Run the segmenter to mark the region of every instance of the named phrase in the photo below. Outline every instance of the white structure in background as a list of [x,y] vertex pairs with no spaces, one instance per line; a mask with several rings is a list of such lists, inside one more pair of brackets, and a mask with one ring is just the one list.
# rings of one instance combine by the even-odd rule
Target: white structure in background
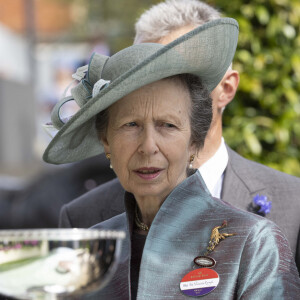
[[[71,76],[77,68],[85,64],[94,50],[109,56],[109,48],[105,42],[99,42],[95,44],[89,43],[38,43],[35,47],[35,53],[29,53],[29,42],[23,37],[17,34],[0,24],[0,174],[9,169],[28,169],[35,163],[41,163],[43,151],[51,140],[42,126],[50,120],[50,113],[53,106],[61,97],[65,88],[72,80]],[[75,113],[78,107],[71,102],[61,108],[62,116],[69,116]],[[35,62],[35,70],[31,70],[32,62],[33,57]],[[34,86],[31,82],[34,78]]]
[[[37,118],[37,139],[35,145],[36,152],[41,157],[45,148],[51,140],[50,135],[47,134],[43,127],[44,124],[50,121],[51,110],[55,103],[60,100],[66,88],[73,80],[72,75],[76,70],[79,67],[87,63],[91,50],[91,46],[87,43],[41,43],[36,46],[36,58],[37,72],[38,76],[36,78],[36,95],[39,112]],[[62,117],[66,117],[74,114],[79,109],[73,100],[62,107],[61,112]],[[69,93],[70,89],[74,86],[70,86]]]
[[28,44],[25,38],[16,34],[4,26],[0,24],[0,173],[3,169],[21,169],[34,161],[33,148],[33,144],[35,136],[35,107],[34,92],[30,82],[30,76],[31,72],[28,57]]
[[1,24],[0,25],[0,78],[3,79],[24,84],[28,84],[30,80],[30,74],[28,58],[28,46],[24,38],[14,33],[9,29]]

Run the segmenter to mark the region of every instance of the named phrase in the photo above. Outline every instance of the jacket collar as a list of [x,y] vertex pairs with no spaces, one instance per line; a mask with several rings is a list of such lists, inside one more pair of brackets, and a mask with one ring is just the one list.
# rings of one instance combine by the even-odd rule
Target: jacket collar
[[[241,186],[245,188],[249,191],[249,194],[253,194],[265,189],[265,184],[261,181],[257,175],[256,169],[248,165],[250,161],[244,158],[234,151],[226,144],[227,149],[229,157],[228,164],[225,173],[223,184],[222,199],[228,187],[232,188],[234,185],[234,190],[238,189]],[[250,162],[254,164],[256,162]]]

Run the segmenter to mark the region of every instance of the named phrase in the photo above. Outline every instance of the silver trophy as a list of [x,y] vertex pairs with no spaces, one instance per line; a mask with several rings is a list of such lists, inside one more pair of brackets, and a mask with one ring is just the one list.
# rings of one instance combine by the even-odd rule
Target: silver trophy
[[101,289],[110,279],[116,269],[121,250],[121,245],[122,241],[125,237],[125,232],[121,231],[113,231],[90,229],[32,229],[28,230],[0,230],[0,295],[12,297],[19,299],[61,299],[74,297]]

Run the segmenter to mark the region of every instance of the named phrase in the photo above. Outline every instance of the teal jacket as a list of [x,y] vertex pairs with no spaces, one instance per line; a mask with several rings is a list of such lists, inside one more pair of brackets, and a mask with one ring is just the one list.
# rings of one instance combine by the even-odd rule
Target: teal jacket
[[[229,225],[219,231],[236,234],[221,241],[209,256],[215,259],[216,263],[214,269],[219,275],[219,283],[216,289],[201,298],[214,300],[241,299],[298,299],[300,291],[300,281],[293,257],[287,241],[277,226],[270,221],[257,215],[240,210],[210,195],[198,170],[174,189],[164,202],[154,219],[148,234],[144,248],[140,270],[137,300],[192,299],[180,291],[180,280],[189,272],[193,270],[194,258],[204,253],[208,245],[212,230],[216,226],[220,226],[225,219]],[[130,257],[131,250],[130,239],[136,202],[132,194],[126,193],[125,198],[126,212],[94,226],[95,228],[125,230],[128,235],[122,245],[121,257],[117,270],[107,286],[100,291],[89,295],[84,299],[131,299],[130,292]]]

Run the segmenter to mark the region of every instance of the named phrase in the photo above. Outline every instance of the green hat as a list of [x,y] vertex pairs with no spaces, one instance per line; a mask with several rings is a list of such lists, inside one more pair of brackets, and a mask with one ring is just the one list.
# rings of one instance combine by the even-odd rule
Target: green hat
[[[230,66],[236,49],[238,37],[238,24],[236,20],[229,18],[221,18],[202,25],[164,46],[160,44],[150,43],[137,44],[122,50],[110,57],[94,53],[87,67],[80,68],[74,77],[81,81],[71,92],[72,96],[63,99],[57,103],[52,112],[52,123],[59,130],[44,152],[43,159],[47,162],[55,164],[74,162],[99,154],[103,152],[103,146],[98,138],[95,126],[95,118],[98,113],[104,110],[126,95],[148,84],[173,75],[188,73],[199,76],[210,92],[217,86]],[[59,116],[60,107],[66,102],[74,99],[80,107],[80,110],[64,123]]]

